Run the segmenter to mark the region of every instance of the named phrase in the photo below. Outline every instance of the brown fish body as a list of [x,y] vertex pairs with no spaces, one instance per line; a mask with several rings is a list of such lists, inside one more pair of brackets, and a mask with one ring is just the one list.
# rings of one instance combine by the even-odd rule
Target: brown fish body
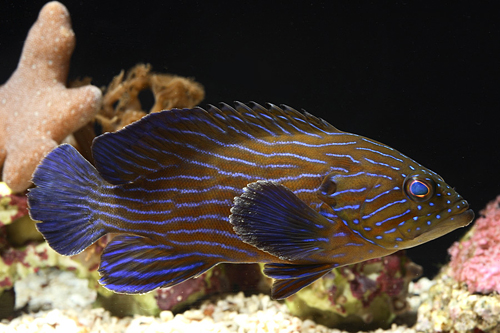
[[[193,156],[197,163],[173,161],[168,155],[162,163],[173,163],[177,166],[175,170],[163,169],[130,184],[118,185],[109,189],[111,196],[123,199],[122,205],[133,209],[137,212],[158,210],[159,214],[148,215],[149,220],[159,222],[154,224],[147,222],[140,225],[117,221],[117,228],[109,231],[118,232],[122,229],[133,230],[133,234],[143,236],[161,244],[178,246],[186,242],[189,250],[205,253],[224,250],[223,245],[241,249],[241,252],[228,250],[232,254],[227,257],[231,262],[242,263],[288,263],[288,262],[242,241],[235,232],[229,218],[235,197],[240,196],[248,183],[260,180],[271,180],[281,184],[296,194],[298,198],[312,207],[333,212],[329,206],[323,202],[317,192],[325,176],[335,171],[332,165],[339,165],[347,170],[350,166],[330,156],[323,164],[309,162],[332,150],[330,146],[320,146],[326,143],[332,143],[332,138],[313,138],[301,135],[270,140],[275,143],[279,142],[283,152],[294,151],[293,156],[271,156],[257,161],[254,155],[245,150],[233,148],[224,148],[214,151],[214,155],[201,155]],[[351,254],[335,261],[339,263],[353,263],[389,254],[394,252],[369,243],[355,234],[343,223],[336,221],[327,232],[333,233],[343,233],[348,235],[331,244],[330,253],[335,254],[340,249],[354,243],[364,243],[365,247],[374,250],[372,255],[355,255],[355,251],[347,252]],[[123,216],[132,220],[140,220],[142,214],[114,207],[110,208],[103,206],[101,212]],[[242,147],[270,155],[276,154],[271,145],[267,147],[252,141],[239,142]],[[326,253],[306,259],[296,260],[296,264],[316,262],[331,263],[332,259]],[[189,243],[193,239],[202,239],[209,240],[221,245],[215,249],[210,245]],[[307,142],[321,147],[293,147],[293,143],[287,144],[287,141]],[[335,137],[336,142],[353,142],[353,138],[348,135]],[[339,154],[348,153],[348,146],[340,146],[334,150]],[[237,160],[248,161],[262,165],[257,167]],[[222,155],[235,160],[230,161],[213,156]],[[183,178],[176,178],[177,170],[182,170]],[[218,233],[205,233],[206,228],[219,231]],[[142,200],[138,203],[125,198],[133,199],[140,196]],[[185,230],[190,232],[172,233],[173,230]],[[156,189],[170,189],[159,194]],[[171,202],[165,203],[157,203],[158,199]],[[149,181],[152,179],[163,179],[159,181]],[[219,170],[225,170],[222,176]]]
[[[268,110],[256,104],[251,107],[238,103],[236,109],[225,105],[221,108],[165,111],[160,114],[153,114],[119,132],[102,135],[94,141],[93,152],[97,171],[69,146],[61,146],[48,155],[34,176],[35,189],[29,194],[32,217],[41,222],[37,226],[55,250],[66,255],[78,253],[107,233],[118,234],[105,249],[100,267],[101,283],[111,290],[126,293],[139,293],[176,284],[201,273],[221,262],[243,263],[266,262],[264,273],[276,279],[272,296],[284,299],[336,267],[386,255],[427,241],[469,223],[473,215],[465,201],[436,174],[388,146],[354,134],[342,132],[322,120],[289,108],[282,110],[272,105]],[[60,228],[67,228],[79,236],[68,239],[62,236]],[[53,189],[54,179],[63,178],[62,188]]]

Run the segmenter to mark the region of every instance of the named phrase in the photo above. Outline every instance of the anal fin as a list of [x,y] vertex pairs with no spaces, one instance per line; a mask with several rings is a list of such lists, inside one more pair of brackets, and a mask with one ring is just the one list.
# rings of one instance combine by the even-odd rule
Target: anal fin
[[275,299],[284,299],[294,294],[305,287],[306,287],[332,270],[337,265],[333,264],[318,264],[304,265],[282,264],[266,264],[264,268],[264,273],[270,277],[274,278],[272,289],[272,297]]
[[125,235],[121,235],[114,238],[107,246],[102,254],[99,272],[101,276],[100,282],[108,289],[118,293],[133,294],[146,293],[161,287],[169,287],[201,274],[211,268],[215,263],[207,262],[206,258],[194,253],[175,253],[172,247],[156,243],[143,237]]

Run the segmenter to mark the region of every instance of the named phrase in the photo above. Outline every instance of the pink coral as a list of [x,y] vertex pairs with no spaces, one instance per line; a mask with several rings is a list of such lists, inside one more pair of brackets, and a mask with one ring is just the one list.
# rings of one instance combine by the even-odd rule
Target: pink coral
[[495,201],[490,202],[485,209],[480,212],[481,217],[476,220],[475,224],[467,236],[462,241],[454,243],[449,252],[452,258],[450,264],[451,271],[450,273],[456,280],[467,284],[469,292],[476,292],[487,294],[495,291],[500,292],[500,196],[498,196]]

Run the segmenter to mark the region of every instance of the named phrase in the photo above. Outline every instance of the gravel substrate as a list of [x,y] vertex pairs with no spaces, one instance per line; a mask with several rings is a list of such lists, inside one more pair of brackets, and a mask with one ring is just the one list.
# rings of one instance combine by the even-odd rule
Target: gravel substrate
[[[325,327],[310,320],[302,320],[290,314],[285,304],[272,300],[266,295],[254,295],[246,298],[242,292],[214,302],[206,301],[199,307],[174,316],[171,311],[162,311],[158,317],[148,316],[140,316],[117,318],[102,308],[91,309],[97,293],[88,288],[88,281],[77,278],[74,273],[50,269],[41,269],[38,273],[29,275],[15,284],[17,309],[23,307],[31,312],[8,321],[0,321],[0,333],[21,332],[25,333],[38,332],[84,333],[91,332],[108,333],[123,332],[130,333],[153,332],[187,332],[191,333],[212,332],[244,332],[303,333],[310,332],[321,333],[342,331]],[[394,325],[390,331],[378,330],[374,332],[401,332],[416,333],[414,329]]]
[[[23,315],[10,321],[0,323],[0,332],[10,333],[17,332],[79,332],[99,332],[103,333],[124,332],[128,333],[149,332],[274,332],[298,332],[302,333],[311,332],[342,332],[335,329],[329,329],[310,320],[302,320],[289,314],[285,305],[271,300],[267,295],[255,295],[247,297],[240,293],[236,295],[231,295],[215,303],[206,302],[198,309],[193,309],[174,316],[170,311],[162,311],[159,317],[139,316],[120,318],[114,317],[102,308],[76,311],[72,310],[60,310],[56,309]],[[392,329],[387,332],[402,332],[415,333],[415,330],[394,325]],[[386,332],[382,330],[378,330],[374,332]]]
[[97,294],[95,290],[90,290],[88,280],[77,278],[74,272],[68,271],[62,271],[55,269],[40,269],[37,274],[31,274],[15,283],[16,299],[15,309],[26,307],[29,312],[36,312],[41,310],[62,309],[71,309],[78,311],[91,308],[93,303],[96,299]]

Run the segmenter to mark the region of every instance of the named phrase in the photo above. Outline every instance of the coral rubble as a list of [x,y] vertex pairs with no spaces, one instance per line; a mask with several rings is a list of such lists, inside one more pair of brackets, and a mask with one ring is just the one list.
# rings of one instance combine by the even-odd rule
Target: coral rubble
[[67,9],[60,2],[49,2],[42,9],[37,20],[30,30],[24,45],[18,67],[6,83],[0,87],[0,158],[0,168],[3,163],[2,178],[14,192],[23,192],[30,184],[31,175],[42,158],[66,137],[92,119],[100,106],[102,95],[100,89],[90,85],[69,89],[65,85],[68,73],[70,58],[75,45],[75,39]]
[[[0,322],[0,332],[95,332],[204,332],[275,332],[328,333],[346,333],[337,329],[329,329],[308,319],[302,320],[290,314],[283,303],[271,300],[269,296],[260,294],[244,297],[243,293],[239,293],[214,302],[206,301],[198,307],[175,315],[169,311],[161,311],[157,317],[135,315],[131,317],[118,318],[102,308],[88,308],[78,311],[71,309],[55,309],[26,314],[16,318],[9,322]],[[378,330],[371,333],[417,333],[411,328],[393,326],[389,331]]]
[[449,250],[451,256],[450,269],[450,275],[460,282],[464,282],[467,286],[469,292],[486,294],[494,292],[500,293],[500,196],[498,196],[495,201],[490,202],[485,209],[480,212],[481,217],[476,220],[474,225],[471,229],[461,241],[454,244]]
[[500,295],[496,294],[486,295],[473,294],[469,292],[465,285],[456,281],[456,280],[449,276],[449,269],[444,269],[435,279],[435,284],[431,287],[418,311],[418,316],[416,328],[418,332],[500,332]]
[[15,288],[16,302],[15,306],[17,309],[24,308],[30,312],[34,312],[56,308],[61,310],[65,309],[82,310],[90,307],[96,298],[96,291],[91,289],[87,280],[78,278],[74,272],[70,271],[60,271],[54,268],[41,269],[35,274],[31,274],[15,283]]

